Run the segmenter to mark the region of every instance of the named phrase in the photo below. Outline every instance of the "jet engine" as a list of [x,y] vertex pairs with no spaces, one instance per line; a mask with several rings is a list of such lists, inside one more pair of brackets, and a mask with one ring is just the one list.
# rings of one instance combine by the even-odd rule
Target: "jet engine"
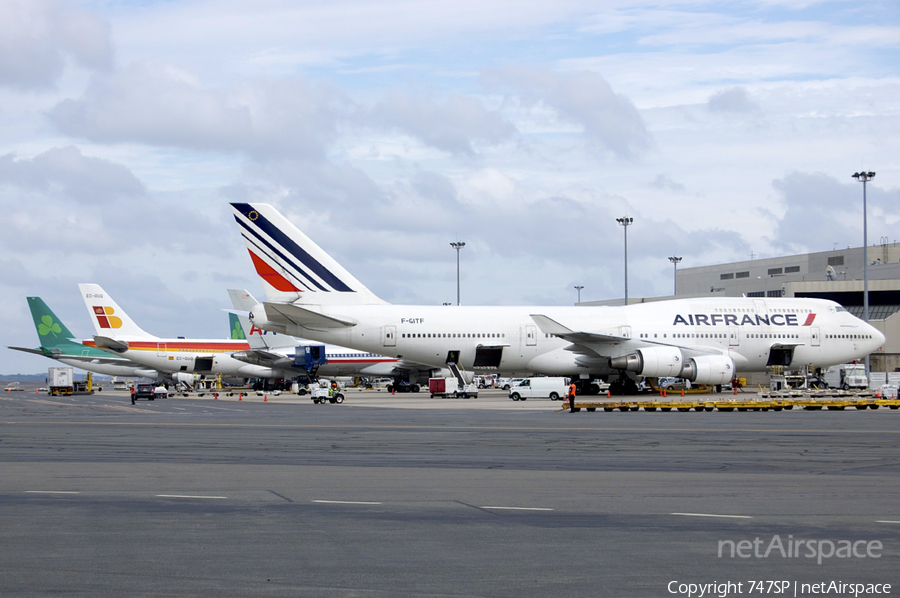
[[659,377],[664,376],[681,377],[681,373],[684,368],[684,360],[681,350],[675,347],[655,347],[651,348],[639,349],[635,352],[624,356],[610,359],[609,364],[612,369],[633,371],[640,375],[651,377]]
[[608,363],[612,369],[625,370],[649,377],[681,377],[700,384],[722,384],[732,380],[735,372],[734,362],[731,358],[723,355],[709,355],[686,358],[680,349],[673,347],[640,348],[633,353],[621,357],[611,358]]

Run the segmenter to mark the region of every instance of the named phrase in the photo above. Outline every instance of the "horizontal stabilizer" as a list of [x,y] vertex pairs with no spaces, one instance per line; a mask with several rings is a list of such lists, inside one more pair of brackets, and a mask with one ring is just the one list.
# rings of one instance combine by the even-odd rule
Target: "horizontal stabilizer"
[[95,336],[93,337],[97,347],[106,350],[121,353],[128,351],[129,347],[128,343],[125,341],[116,340],[108,337],[100,336]]
[[40,349],[36,349],[19,347],[8,346],[9,349],[20,351],[22,352],[35,354],[50,357],[53,355],[48,353]]
[[273,321],[289,323],[303,328],[318,329],[344,328],[356,326],[357,322],[323,314],[308,308],[300,307],[292,304],[274,303],[264,302],[267,318]]

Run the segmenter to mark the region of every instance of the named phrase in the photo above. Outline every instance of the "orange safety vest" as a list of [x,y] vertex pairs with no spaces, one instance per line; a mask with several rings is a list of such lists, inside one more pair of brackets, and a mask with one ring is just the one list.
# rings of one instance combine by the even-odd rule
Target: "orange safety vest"
[[569,395],[574,397],[576,394],[576,386],[573,384],[571,384],[569,388]]

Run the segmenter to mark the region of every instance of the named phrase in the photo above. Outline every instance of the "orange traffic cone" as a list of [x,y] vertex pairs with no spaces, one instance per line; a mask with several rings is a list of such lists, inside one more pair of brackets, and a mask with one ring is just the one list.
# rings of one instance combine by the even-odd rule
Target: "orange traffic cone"
[[733,394],[736,395],[737,395],[737,386],[734,386],[733,389],[734,390]]
[[214,400],[217,400],[218,398],[218,393],[214,393]]
[[239,401],[242,401],[242,393],[239,393]]
[[607,398],[611,398],[611,393],[609,389],[607,391]]
[[685,391],[683,388],[681,391],[681,397],[684,397],[685,395]]
[[667,391],[665,390],[663,390],[663,395],[661,396],[666,397],[667,397]]
[[264,402],[267,402],[267,395],[264,395]]

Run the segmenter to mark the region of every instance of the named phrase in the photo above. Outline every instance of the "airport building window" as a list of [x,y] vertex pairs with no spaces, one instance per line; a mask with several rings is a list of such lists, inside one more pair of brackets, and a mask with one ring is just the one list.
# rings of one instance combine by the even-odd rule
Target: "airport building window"
[[779,267],[780,268],[769,268],[767,272],[769,276],[781,274],[783,273],[783,268]]
[[766,296],[764,291],[759,291],[757,292],[749,292],[747,293],[747,297],[762,297]]
[[768,297],[780,297],[783,295],[782,294],[781,290],[771,290],[766,293],[767,298]]
[[720,275],[720,280],[727,280],[734,279],[734,273],[726,273]]
[[747,271],[743,271],[745,272],[737,272],[735,275],[736,278],[749,278],[751,272]]
[[827,265],[832,266],[844,266],[844,256],[832,256],[834,257],[829,257],[827,261]]
[[785,274],[794,273],[799,273],[800,271],[800,266],[789,266],[784,268],[784,272]]

